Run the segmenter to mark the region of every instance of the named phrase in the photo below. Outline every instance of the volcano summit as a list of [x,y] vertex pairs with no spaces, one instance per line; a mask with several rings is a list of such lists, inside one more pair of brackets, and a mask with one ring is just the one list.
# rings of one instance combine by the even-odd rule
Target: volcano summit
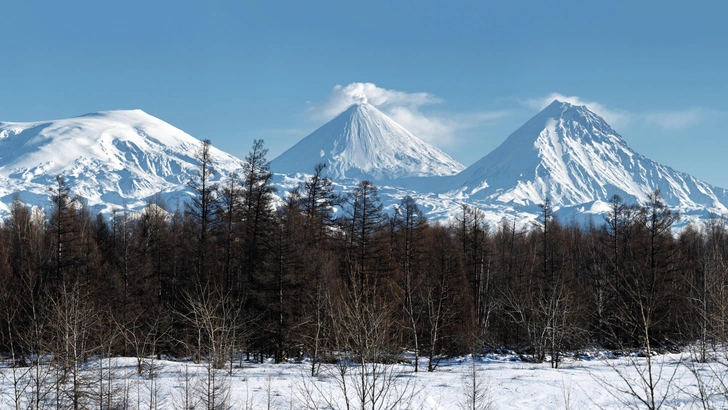
[[465,167],[440,150],[417,137],[373,106],[364,101],[351,106],[346,110],[283,153],[271,162],[271,169],[275,172],[284,174],[311,173],[317,163],[326,163],[329,177],[335,179],[369,179],[375,181],[388,181],[401,178],[442,176],[453,175],[463,170]]

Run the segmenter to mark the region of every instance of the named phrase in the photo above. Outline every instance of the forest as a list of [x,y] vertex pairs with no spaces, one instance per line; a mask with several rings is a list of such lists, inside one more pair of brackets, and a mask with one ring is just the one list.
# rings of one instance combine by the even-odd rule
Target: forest
[[[461,212],[451,223],[428,222],[412,197],[405,197],[392,212],[384,212],[375,185],[366,180],[339,196],[322,163],[297,188],[276,199],[263,141],[256,141],[237,175],[227,175],[219,185],[211,182],[215,173],[208,140],[194,154],[200,165],[195,178],[188,183],[195,194],[188,204],[173,210],[157,196],[138,214],[119,209],[111,215],[92,215],[60,176],[50,189],[52,200],[47,211],[29,209],[16,198],[7,217],[0,225],[0,350],[19,365],[36,367],[38,384],[44,376],[74,381],[79,365],[94,357],[139,357],[139,372],[143,372],[143,357],[174,357],[208,361],[212,369],[232,368],[236,362],[274,359],[276,363],[307,358],[312,376],[318,374],[321,364],[344,360],[354,363],[392,363],[402,360],[402,352],[413,352],[414,371],[434,371],[442,358],[491,350],[513,350],[525,361],[546,362],[557,369],[564,354],[595,346],[616,351],[676,351],[688,344],[700,346],[704,355],[728,338],[728,235],[722,218],[674,231],[679,215],[669,209],[656,191],[644,204],[630,204],[613,196],[608,214],[589,224],[559,221],[549,200],[540,205],[540,216],[529,228],[517,228],[513,219],[504,218],[497,226],[487,225],[481,210],[463,204]],[[57,372],[57,376],[45,376],[39,372]],[[53,366],[36,366],[44,360]]]

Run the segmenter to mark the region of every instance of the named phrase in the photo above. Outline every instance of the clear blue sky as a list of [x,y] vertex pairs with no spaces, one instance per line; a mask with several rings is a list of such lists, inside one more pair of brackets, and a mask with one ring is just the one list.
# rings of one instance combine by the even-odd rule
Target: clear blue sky
[[2,18],[0,41],[0,121],[30,121],[63,118],[100,110],[139,108],[242,158],[256,137],[265,139],[271,159],[325,122],[353,89],[362,88],[379,94],[383,109],[468,166],[486,154],[535,113],[554,92],[597,107],[635,150],[649,157],[728,189],[728,28],[725,2],[617,1],[524,1],[504,2],[352,1],[230,2],[200,1],[72,1],[64,2],[36,1],[5,1],[0,6]]

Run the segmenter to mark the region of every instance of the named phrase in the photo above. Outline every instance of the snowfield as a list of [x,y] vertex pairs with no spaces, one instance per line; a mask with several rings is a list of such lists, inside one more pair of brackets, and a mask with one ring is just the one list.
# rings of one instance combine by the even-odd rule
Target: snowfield
[[[566,358],[559,369],[552,369],[548,363],[535,364],[522,361],[514,355],[486,355],[475,359],[464,357],[442,361],[434,372],[414,372],[411,364],[377,366],[379,379],[367,378],[368,386],[373,385],[372,391],[382,392],[378,408],[409,409],[443,409],[474,408],[467,400],[475,390],[484,400],[479,404],[489,404],[491,409],[605,409],[648,408],[639,400],[645,396],[639,373],[646,370],[644,357],[611,358],[599,357]],[[205,390],[209,367],[204,363],[146,359],[142,376],[137,373],[137,358],[112,358],[90,361],[80,372],[88,383],[84,401],[92,408],[98,408],[99,392],[118,409],[159,408],[180,408],[186,396],[198,408],[206,408],[199,399]],[[347,408],[339,370],[335,365],[323,365],[319,376],[310,377],[310,362],[275,364],[271,362],[236,364],[230,377],[227,369],[215,371],[218,398],[227,397],[228,408],[243,409],[280,409]],[[726,387],[719,388],[728,367],[719,363],[700,364],[689,360],[690,353],[653,356],[653,377],[658,378],[656,398],[664,401],[662,408],[703,408],[699,396],[699,384],[691,369],[694,365],[697,370],[712,408],[726,408]],[[15,408],[12,367],[3,367],[2,372],[2,410]],[[360,408],[357,393],[361,380],[356,366],[350,366],[346,382],[352,409]],[[19,386],[20,409],[26,407],[33,394],[26,374]],[[103,390],[99,390],[99,375],[107,379],[109,366],[113,380],[110,396],[106,381]],[[34,368],[23,367],[14,369],[18,376]],[[149,367],[154,368],[154,378],[149,377]],[[474,368],[476,389],[472,390]],[[631,385],[635,394],[627,393]]]

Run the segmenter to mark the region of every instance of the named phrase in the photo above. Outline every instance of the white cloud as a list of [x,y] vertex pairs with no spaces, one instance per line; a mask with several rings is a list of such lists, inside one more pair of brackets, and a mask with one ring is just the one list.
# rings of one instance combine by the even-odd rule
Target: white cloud
[[686,128],[699,122],[704,118],[704,113],[702,109],[698,108],[694,108],[680,111],[655,111],[644,114],[644,121],[649,125],[658,126],[666,130],[677,130]]
[[353,104],[360,102],[366,102],[382,110],[397,108],[406,108],[412,111],[417,111],[422,105],[442,102],[430,94],[422,92],[416,93],[410,93],[382,88],[372,83],[355,82],[344,86],[336,85],[326,100],[318,103],[311,103],[310,108],[313,118],[319,120],[330,120]]
[[453,132],[461,127],[456,121],[430,116],[426,116],[416,110],[401,106],[396,106],[385,110],[388,116],[411,132],[418,136],[424,140],[432,142],[447,143],[451,142]]
[[541,98],[533,98],[526,101],[526,105],[539,110],[543,109],[555,100],[557,100],[575,105],[584,105],[589,109],[602,117],[612,126],[616,128],[622,128],[626,127],[630,124],[644,124],[650,126],[655,126],[667,131],[671,131],[685,128],[696,124],[705,119],[706,115],[705,111],[699,108],[693,108],[681,110],[671,111],[630,112],[625,110],[608,108],[602,104],[594,101],[587,101],[577,96],[568,96],[558,93],[553,93]]
[[309,103],[309,111],[311,118],[317,121],[328,121],[353,104],[359,102],[367,102],[376,107],[404,127],[423,140],[441,146],[451,144],[454,140],[456,131],[476,127],[487,121],[506,115],[506,111],[491,112],[471,114],[461,114],[422,112],[420,108],[426,105],[439,104],[442,100],[426,92],[411,93],[383,88],[371,83],[354,82],[344,86],[336,85],[326,99],[321,102]]
[[626,126],[630,121],[632,116],[629,112],[622,110],[609,109],[604,105],[594,101],[586,101],[577,96],[568,96],[558,93],[552,93],[544,97],[526,100],[527,105],[539,110],[541,110],[556,100],[563,102],[567,102],[573,105],[585,106],[590,110],[602,117],[611,125],[615,127]]

